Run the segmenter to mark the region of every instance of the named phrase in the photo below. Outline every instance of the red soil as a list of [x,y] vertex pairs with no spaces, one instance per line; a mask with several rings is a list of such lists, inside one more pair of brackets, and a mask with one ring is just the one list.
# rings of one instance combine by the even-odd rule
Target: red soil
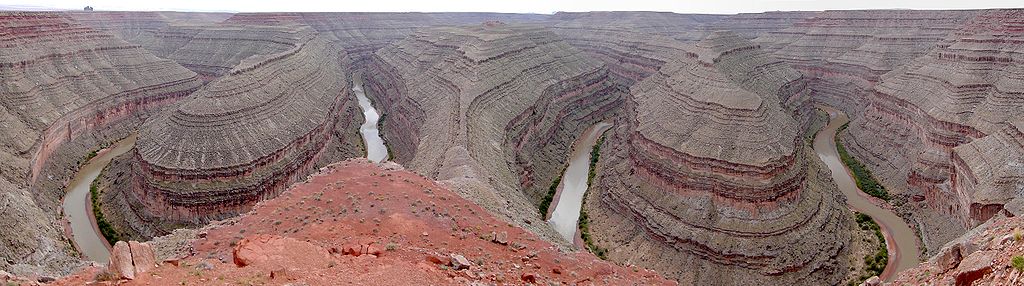
[[[430,180],[414,173],[402,170],[385,170],[363,160],[350,160],[329,166],[303,183],[297,184],[277,198],[260,203],[249,213],[208,230],[204,237],[194,241],[192,254],[180,260],[177,267],[167,262],[127,283],[153,285],[248,285],[300,283],[315,285],[464,285],[476,282],[520,285],[532,282],[536,284],[663,285],[675,284],[652,271],[609,263],[585,252],[565,253],[529,232],[494,218],[483,209]],[[98,270],[92,269],[60,281],[67,284],[80,284],[90,280]],[[450,255],[462,255],[472,263],[468,269],[458,270],[444,264],[450,261]],[[501,237],[507,232],[506,244],[495,242],[494,233]],[[380,253],[355,256],[348,252]]]

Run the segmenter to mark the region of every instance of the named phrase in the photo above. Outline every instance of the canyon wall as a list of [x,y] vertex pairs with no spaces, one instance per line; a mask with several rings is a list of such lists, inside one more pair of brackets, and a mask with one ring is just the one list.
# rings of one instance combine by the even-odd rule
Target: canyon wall
[[61,13],[0,12],[0,122],[5,131],[0,133],[0,171],[0,193],[4,198],[0,212],[0,223],[6,226],[2,232],[0,248],[0,269],[18,271],[69,271],[73,251],[59,224],[59,207],[65,184],[90,151],[125,136],[141,123],[149,111],[187,96],[201,84],[196,74],[168,60],[161,59],[112,35],[86,26]]
[[542,221],[536,206],[564,165],[572,144],[590,125],[608,118],[621,102],[624,88],[614,83],[604,65],[591,60],[550,31],[536,26],[506,25],[498,21],[475,26],[426,29],[375,52],[367,66],[367,92],[387,117],[384,123],[384,136],[397,161],[411,169],[450,184],[468,197],[511,222],[518,222],[552,241],[562,240]]
[[275,26],[242,25],[230,24],[218,24],[202,25],[191,24],[187,25],[170,25],[138,37],[136,42],[159,57],[172,60],[197,73],[207,82],[226,74],[245,59],[255,55],[264,55],[284,52],[292,48],[297,44],[315,36],[316,32],[308,27],[295,24]]
[[[199,224],[236,215],[249,210],[257,202],[274,197],[294,182],[308,175],[328,154],[332,161],[361,155],[358,150],[338,150],[339,132],[354,134],[354,130],[338,130],[339,122],[362,121],[354,114],[358,107],[351,91],[351,81],[345,52],[310,31],[295,34],[302,35],[283,42],[291,45],[287,50],[266,54],[256,54],[242,60],[222,77],[212,81],[199,90],[188,100],[160,114],[142,126],[136,147],[130,156],[131,163],[127,169],[115,169],[114,179],[128,177],[114,194],[120,196],[121,203],[111,206],[121,219],[129,234],[145,237],[164,234],[176,227]],[[348,148],[357,148],[362,145],[347,144]],[[238,38],[238,42],[245,43],[247,38]]]
[[406,38],[421,28],[445,26],[473,25],[488,21],[500,21],[510,23],[519,23],[534,22],[546,19],[548,15],[533,14],[474,13],[238,13],[226,20],[227,23],[267,25],[277,25],[291,23],[299,23],[310,26],[334,43],[343,47],[354,62],[353,67],[361,70],[373,52],[393,42]]
[[76,12],[64,12],[70,17],[80,23],[98,30],[112,34],[126,41],[137,44],[142,44],[141,39],[149,37],[151,33],[173,24],[210,24],[222,21],[230,17],[231,13],[180,12],[166,11],[78,11]]
[[594,187],[586,197],[585,208],[590,218],[590,230],[596,246],[606,249],[611,260],[652,268],[685,284],[741,285],[752,282],[788,284],[839,284],[846,277],[852,220],[844,205],[845,199],[836,190],[824,168],[801,138],[800,124],[783,105],[782,100],[801,92],[802,75],[772,57],[758,46],[731,32],[714,32],[692,46],[682,46],[686,56],[670,58],[654,73],[635,84],[602,149]]
[[1020,211],[1019,202],[1013,202],[1022,195],[1024,180],[1022,176],[1020,119],[1024,110],[1024,70],[1019,63],[1024,59],[1021,49],[1024,44],[1024,10],[991,10],[978,13],[936,44],[935,48],[880,78],[880,82],[864,94],[868,99],[862,106],[862,116],[854,119],[844,137],[848,149],[866,162],[891,190],[903,196],[911,217],[920,227],[928,249],[932,251],[950,239],[1000,213],[1015,215]]

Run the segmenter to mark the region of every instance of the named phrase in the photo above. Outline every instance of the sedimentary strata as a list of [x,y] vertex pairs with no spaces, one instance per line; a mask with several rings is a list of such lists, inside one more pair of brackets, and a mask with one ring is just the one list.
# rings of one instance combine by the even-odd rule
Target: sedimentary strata
[[445,26],[475,25],[487,21],[500,21],[508,23],[534,22],[546,19],[547,15],[530,14],[471,13],[238,13],[226,20],[226,23],[268,25],[277,25],[291,23],[300,23],[310,26],[334,43],[344,47],[352,60],[355,68],[362,68],[373,52],[393,42],[406,38],[421,28]]
[[1024,114],[1024,70],[1018,62],[1024,61],[1022,24],[1020,20],[1024,13],[1019,10],[991,10],[977,15],[943,40],[934,49],[881,78],[881,82],[866,94],[868,100],[861,117],[854,119],[849,128],[847,147],[877,173],[882,174],[883,184],[910,198],[914,212],[918,214],[935,213],[955,220],[958,224],[926,219],[924,215],[914,217],[922,226],[930,251],[958,233],[937,233],[945,237],[927,237],[935,230],[943,230],[946,226],[958,225],[961,230],[975,226],[997,214],[1019,215],[1021,209],[1019,199],[1024,181],[1021,168],[1022,140],[1020,119]]
[[55,219],[58,215],[57,207],[63,194],[63,186],[89,151],[125,135],[142,121],[147,111],[175,101],[189,94],[201,84],[196,74],[168,60],[160,59],[135,45],[130,44],[111,35],[80,24],[63,14],[55,13],[0,12],[0,123],[5,131],[0,133],[0,140],[5,148],[0,148],[0,193],[4,198],[0,206],[3,242],[0,247],[0,267],[23,270],[35,268],[42,271],[68,271],[70,245],[66,242]]
[[[550,31],[539,27],[507,25],[499,22],[490,22],[483,25],[455,28],[426,29],[376,52],[367,67],[366,89],[387,117],[384,122],[385,138],[397,161],[416,171],[452,184],[511,221],[542,221],[533,204],[538,203],[563,166],[572,142],[589,126],[606,118],[620,104],[624,89],[610,80],[608,70],[598,62],[591,60]],[[527,224],[532,227],[557,241],[557,235],[544,226]]]
[[892,285],[1018,285],[1024,282],[1024,272],[1013,259],[1020,259],[1024,249],[1024,241],[1020,238],[1024,220],[1019,217],[1009,217],[997,216],[960,237],[946,244],[931,258],[917,267],[903,272],[893,281]]
[[191,25],[171,25],[141,36],[136,40],[145,48],[161,58],[170,59],[201,75],[206,82],[224,75],[247,58],[258,55],[267,55],[281,53],[295,47],[297,43],[302,43],[316,36],[316,32],[309,27],[296,24],[271,26],[225,24]]
[[346,110],[358,110],[351,89],[345,51],[318,37],[298,38],[287,50],[275,53],[255,55],[244,59],[224,76],[207,84],[186,101],[152,119],[142,126],[129,170],[120,170],[129,174],[128,188],[120,192],[124,197],[121,212],[131,230],[144,238],[165,233],[176,225],[193,225],[238,214],[249,210],[256,202],[274,197],[292,183],[306,176],[326,154],[334,152],[331,145],[338,143],[338,121],[361,121],[354,116],[343,118],[339,115]]
[[787,97],[800,90],[789,88],[801,80],[800,74],[772,59],[756,45],[732,33],[715,32],[689,49],[688,56],[669,60],[655,73],[634,85],[612,132],[603,147],[594,189],[587,197],[585,207],[591,219],[590,229],[597,245],[608,249],[609,259],[650,267],[685,284],[741,284],[756,281],[779,283],[840,283],[845,276],[851,219],[824,170],[798,135],[799,124],[782,105],[780,97]]
[[228,13],[183,12],[161,11],[81,11],[79,12],[65,12],[69,17],[89,27],[112,34],[126,41],[137,44],[141,44],[140,39],[148,37],[151,33],[175,23],[184,24],[206,24],[220,22],[233,15]]

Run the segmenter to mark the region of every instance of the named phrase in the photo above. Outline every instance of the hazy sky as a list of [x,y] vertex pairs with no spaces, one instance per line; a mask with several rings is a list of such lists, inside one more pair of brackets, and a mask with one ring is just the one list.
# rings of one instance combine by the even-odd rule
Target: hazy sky
[[280,0],[272,1],[250,0],[0,0],[0,6],[28,6],[78,10],[87,5],[93,6],[98,10],[155,10],[264,12],[279,11],[342,11],[346,12],[385,11],[409,11],[428,12],[441,11],[462,12],[466,11],[485,12],[548,13],[558,11],[668,11],[682,13],[706,13],[725,14],[782,10],[873,9],[967,9],[1024,7],[1024,0],[912,0],[908,1],[886,0],[681,0],[521,0],[508,1],[488,0],[367,0],[345,1],[315,0]]

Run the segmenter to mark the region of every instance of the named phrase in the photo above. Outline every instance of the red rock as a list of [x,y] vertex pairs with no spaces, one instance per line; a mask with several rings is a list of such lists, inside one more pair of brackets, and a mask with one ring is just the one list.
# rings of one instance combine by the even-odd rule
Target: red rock
[[559,267],[555,267],[553,268],[552,269],[552,273],[557,274],[562,274],[562,269]]
[[451,263],[451,259],[448,257],[443,257],[435,255],[429,255],[424,259],[427,261],[435,264],[444,265],[448,265]]
[[967,286],[972,285],[974,281],[979,279],[992,272],[993,261],[994,261],[999,251],[981,251],[972,254],[962,261],[957,269],[956,282],[956,286]]
[[114,244],[109,260],[108,269],[113,275],[119,279],[135,279],[135,269],[132,263],[132,258],[129,244],[123,241],[119,241]]
[[955,244],[942,250],[936,257],[936,265],[942,273],[955,269],[959,265],[962,258],[960,251],[960,244]]
[[537,278],[535,274],[529,273],[525,273],[521,275],[521,279],[525,282],[531,283],[535,283],[537,282]]

